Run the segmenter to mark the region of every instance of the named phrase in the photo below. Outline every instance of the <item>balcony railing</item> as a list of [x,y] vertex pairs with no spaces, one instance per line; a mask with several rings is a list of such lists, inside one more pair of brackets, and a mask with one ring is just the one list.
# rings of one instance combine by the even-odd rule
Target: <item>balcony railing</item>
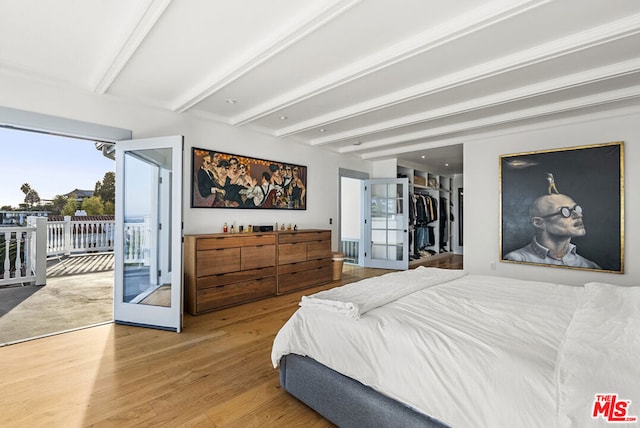
[[68,215],[61,221],[47,221],[47,256],[64,255],[92,252],[96,252],[113,251],[115,231],[115,224],[114,220],[73,220]]
[[340,243],[340,251],[344,254],[345,258],[345,262],[355,264],[359,264],[359,239],[353,239],[343,238]]
[[[1,227],[0,232],[0,251],[1,265],[0,286],[23,283],[34,283],[38,285],[44,285],[46,278],[46,237],[45,233],[37,234],[38,226],[42,230],[46,230],[46,218],[41,217],[26,227]],[[38,253],[42,254],[40,262],[38,258]]]
[[[80,219],[67,216],[61,221],[49,221],[42,217],[29,217],[26,227],[0,227],[0,286],[15,284],[35,283],[37,285],[44,285],[46,281],[46,262],[49,257],[88,253],[106,252],[114,250],[115,220],[103,219]],[[149,254],[145,249],[149,242],[151,230],[149,221],[125,223],[124,263],[149,265]]]

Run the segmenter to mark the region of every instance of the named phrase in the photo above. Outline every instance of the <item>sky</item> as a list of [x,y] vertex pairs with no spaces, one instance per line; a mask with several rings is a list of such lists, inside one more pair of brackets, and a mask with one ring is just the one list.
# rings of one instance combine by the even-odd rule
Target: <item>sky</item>
[[96,182],[102,181],[106,172],[115,172],[115,161],[104,157],[100,151],[96,150],[94,142],[33,132],[16,130],[0,127],[0,207],[7,205],[17,208],[24,200],[25,195],[19,188],[26,182],[37,192],[42,200],[52,199],[56,196],[68,193],[75,189],[86,190],[94,190]]

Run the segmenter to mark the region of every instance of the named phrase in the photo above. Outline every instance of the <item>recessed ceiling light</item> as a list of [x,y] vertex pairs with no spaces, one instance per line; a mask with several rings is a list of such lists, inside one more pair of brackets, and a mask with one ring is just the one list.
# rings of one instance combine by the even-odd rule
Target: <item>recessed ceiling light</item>
[[421,158],[424,159],[427,157],[424,155],[422,155]]
[[445,167],[448,167],[449,165],[449,163],[445,163]]
[[321,132],[321,133],[326,131],[326,129],[322,128],[321,129],[320,127],[319,132]]
[[225,102],[228,104],[233,104],[237,103],[237,100],[233,99],[225,99]]
[[280,116],[279,119],[282,120],[286,120],[287,118],[287,116]]

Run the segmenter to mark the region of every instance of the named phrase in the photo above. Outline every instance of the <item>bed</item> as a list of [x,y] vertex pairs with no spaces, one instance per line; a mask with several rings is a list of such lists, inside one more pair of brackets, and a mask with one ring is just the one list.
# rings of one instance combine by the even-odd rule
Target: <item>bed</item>
[[272,364],[279,369],[283,388],[339,426],[530,427],[610,426],[609,422],[635,422],[640,414],[640,287],[626,287],[594,282],[577,286],[468,274],[463,271],[421,267],[413,270],[390,273],[303,297],[299,308],[278,332],[272,348]]

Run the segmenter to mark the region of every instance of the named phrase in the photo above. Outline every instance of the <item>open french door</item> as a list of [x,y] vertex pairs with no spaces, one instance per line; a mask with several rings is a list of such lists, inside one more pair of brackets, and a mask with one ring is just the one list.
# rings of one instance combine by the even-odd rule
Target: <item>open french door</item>
[[398,179],[375,179],[363,180],[364,210],[364,241],[365,245],[364,260],[364,266],[368,267],[403,270],[408,269],[409,254],[408,229],[408,178]]
[[119,141],[116,145],[116,187],[114,293],[114,321],[118,323],[157,328],[179,332],[182,327],[182,182],[183,136],[174,136],[126,141]]

